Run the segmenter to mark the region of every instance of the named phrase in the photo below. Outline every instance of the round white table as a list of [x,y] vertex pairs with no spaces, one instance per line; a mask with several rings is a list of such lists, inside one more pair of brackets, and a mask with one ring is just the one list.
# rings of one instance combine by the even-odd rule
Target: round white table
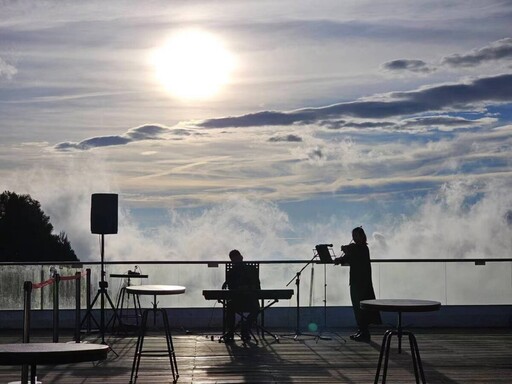
[[82,362],[103,360],[107,358],[107,355],[110,348],[108,345],[98,344],[68,343],[19,343],[15,344],[0,344],[0,365],[31,365],[30,383],[36,384],[36,365],[45,365],[66,364]]
[[419,383],[420,376],[423,383],[426,383],[426,381],[420,356],[418,345],[414,334],[409,331],[403,331],[402,326],[402,312],[426,312],[439,310],[441,306],[440,302],[428,300],[404,299],[376,299],[361,301],[360,306],[363,309],[376,310],[387,312],[394,312],[398,313],[398,318],[397,327],[386,331],[384,335],[380,351],[379,359],[374,384],[378,384],[383,356],[385,360],[384,364],[382,384],[386,382],[387,369],[388,365],[391,339],[393,335],[397,335],[398,339],[398,353],[401,353],[401,340],[403,335],[408,336],[410,345],[416,382]]
[[[177,362],[171,334],[167,312],[165,309],[157,307],[156,297],[162,295],[176,295],[185,293],[186,288],[184,286],[172,285],[139,285],[126,287],[126,291],[131,294],[138,295],[149,295],[154,297],[153,308],[144,309],[135,351],[130,380],[130,384],[135,384],[138,376],[138,372],[142,355],[155,356],[169,356],[172,374],[174,384],[179,376]],[[147,327],[148,312],[153,311],[155,316],[155,322],[157,313],[161,313],[166,337],[167,346],[167,350],[151,350],[143,351],[143,345]]]

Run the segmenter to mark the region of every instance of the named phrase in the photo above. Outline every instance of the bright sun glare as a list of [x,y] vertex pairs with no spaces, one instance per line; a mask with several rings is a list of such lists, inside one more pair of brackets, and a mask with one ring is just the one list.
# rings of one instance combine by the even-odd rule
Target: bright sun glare
[[159,82],[173,95],[181,99],[193,100],[210,98],[217,94],[228,81],[234,68],[234,58],[217,37],[210,33],[198,30],[187,30],[171,36],[163,46],[156,50],[153,56],[153,62]]

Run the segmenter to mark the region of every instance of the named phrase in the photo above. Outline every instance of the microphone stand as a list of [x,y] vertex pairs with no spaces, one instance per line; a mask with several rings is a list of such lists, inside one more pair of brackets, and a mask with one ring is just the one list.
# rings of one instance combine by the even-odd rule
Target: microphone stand
[[302,333],[300,329],[300,280],[301,274],[304,270],[306,268],[311,264],[318,255],[316,253],[312,259],[305,264],[300,271],[296,272],[296,274],[286,285],[287,288],[294,280],[296,287],[296,329],[294,335],[283,335],[283,337],[289,336],[293,336],[294,340],[298,340],[299,336],[303,335],[316,337],[316,335]]

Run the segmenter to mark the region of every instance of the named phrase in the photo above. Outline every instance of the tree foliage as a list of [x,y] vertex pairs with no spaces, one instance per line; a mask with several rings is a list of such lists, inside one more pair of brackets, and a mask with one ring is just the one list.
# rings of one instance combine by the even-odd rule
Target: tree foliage
[[74,261],[78,260],[65,233],[53,234],[53,227],[50,221],[50,217],[44,214],[38,201],[32,199],[30,195],[19,195],[13,192],[5,191],[0,196],[0,261],[25,262],[54,261]]

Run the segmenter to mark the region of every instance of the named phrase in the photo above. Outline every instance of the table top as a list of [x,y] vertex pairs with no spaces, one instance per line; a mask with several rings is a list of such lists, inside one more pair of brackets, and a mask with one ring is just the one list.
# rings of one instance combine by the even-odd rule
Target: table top
[[360,307],[363,309],[371,309],[392,312],[426,312],[439,310],[441,303],[436,301],[412,299],[376,299],[372,300],[364,300],[360,302]]
[[0,365],[20,365],[25,364],[32,365],[44,364],[42,365],[59,364],[65,364],[81,362],[102,360],[106,359],[110,346],[101,344],[79,343],[27,343],[5,344],[0,344]]
[[186,288],[184,286],[172,285],[138,285],[134,286],[130,286],[125,288],[129,293],[141,295],[173,295],[185,293]]
[[115,278],[148,278],[148,275],[146,274],[111,274],[108,276]]

